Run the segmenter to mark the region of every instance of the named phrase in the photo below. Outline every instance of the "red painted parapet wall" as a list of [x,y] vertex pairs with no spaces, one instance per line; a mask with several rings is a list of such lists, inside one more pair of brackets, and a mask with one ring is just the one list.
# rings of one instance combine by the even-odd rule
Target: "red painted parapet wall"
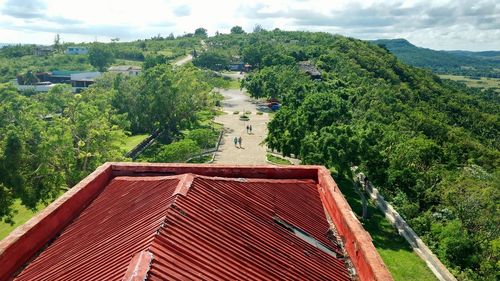
[[118,163],[110,163],[112,167],[113,175],[118,176],[124,175],[129,176],[173,175],[189,173],[207,176],[214,176],[236,178],[253,178],[276,179],[312,179],[317,181],[318,170],[321,166],[281,166],[263,165],[259,166],[241,165],[198,164],[174,163],[170,163],[166,164],[160,163],[116,162]]
[[330,217],[331,217],[344,244],[344,247],[350,258],[361,280],[375,280],[379,281],[386,280],[393,280],[392,277],[375,248],[372,242],[371,236],[366,232],[355,215],[326,168],[322,167],[318,169],[318,180],[321,199]]
[[102,190],[110,180],[112,176],[110,164],[105,164],[97,169],[91,174],[76,185],[34,217],[24,224],[16,229],[8,236],[0,242],[0,280],[8,280],[12,279],[13,275],[45,245],[84,210],[84,209]]
[[147,163],[106,163],[100,167],[40,213],[21,226],[0,242],[0,280],[9,280],[41,249],[53,238],[58,234],[86,208],[98,195],[114,176],[124,176],[176,175],[190,173],[199,175],[235,178],[278,179],[311,179],[319,183],[321,199],[328,213],[333,220],[361,280],[393,280],[390,274],[373,246],[370,235],[364,230],[333,180],[328,170],[321,166],[250,166],[199,164],[169,164]]

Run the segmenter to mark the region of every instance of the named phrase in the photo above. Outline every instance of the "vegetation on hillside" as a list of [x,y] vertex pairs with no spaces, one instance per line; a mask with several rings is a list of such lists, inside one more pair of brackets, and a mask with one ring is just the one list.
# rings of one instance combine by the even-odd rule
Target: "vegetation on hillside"
[[[54,43],[54,52],[46,56],[34,56],[36,45],[11,45],[0,48],[0,83],[9,81],[13,79],[18,75],[30,72],[41,72],[57,70],[65,70],[92,71],[103,70],[113,62],[140,65],[144,62],[159,60],[163,63],[172,61],[178,57],[200,49],[200,37],[183,37],[175,38],[172,36],[165,38],[159,36],[149,39],[130,42],[95,43],[84,43],[78,44],[70,43],[58,44]],[[69,47],[74,45],[88,48],[90,54],[86,55],[67,55],[64,51]]]
[[[337,179],[352,178],[351,167],[359,166],[397,208],[415,230],[461,280],[496,280],[500,271],[499,263],[500,223],[499,215],[500,189],[499,150],[500,100],[492,90],[481,91],[468,88],[458,83],[442,80],[428,71],[408,66],[381,47],[358,40],[322,33],[276,31],[253,33],[243,37],[239,35],[220,35],[206,40],[210,47],[239,52],[246,62],[257,67],[243,82],[253,97],[273,97],[281,100],[283,105],[268,126],[267,145],[287,155],[299,155],[304,164],[323,164],[329,167]],[[313,80],[297,67],[297,62],[308,60],[322,72],[322,80]]]
[[402,61],[410,65],[418,67],[427,68],[438,74],[446,74],[459,75],[471,77],[485,77],[500,78],[500,51],[475,52],[457,51],[438,51],[425,48],[420,48],[413,45],[405,39],[391,39],[387,40],[376,40],[371,42],[389,50]]

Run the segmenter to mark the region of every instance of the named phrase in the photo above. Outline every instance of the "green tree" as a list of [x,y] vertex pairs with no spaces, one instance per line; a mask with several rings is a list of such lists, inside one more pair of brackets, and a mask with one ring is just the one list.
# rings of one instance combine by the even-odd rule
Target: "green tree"
[[106,70],[106,69],[114,60],[113,53],[107,45],[98,43],[94,43],[90,49],[88,55],[90,64],[102,72]]
[[259,24],[256,24],[253,29],[254,34],[255,33],[258,33],[266,30]]
[[200,27],[201,28],[197,28],[194,33],[194,36],[197,36],[205,38],[207,37],[207,29]]
[[23,205],[34,210],[39,203],[49,203],[60,195],[67,187],[72,186],[97,167],[106,161],[123,159],[121,150],[116,143],[124,137],[123,129],[118,126],[120,117],[111,106],[110,93],[94,89],[75,95],[71,94],[68,87],[56,87],[47,94],[28,97],[21,96],[11,85],[0,84],[0,154],[0,192],[2,196],[0,200],[0,218],[10,221],[14,199],[19,199]]
[[163,130],[164,134],[163,137],[167,141],[180,132],[180,128],[196,121],[196,111],[204,107],[207,103],[207,95],[209,87],[200,77],[201,73],[192,66],[185,66],[179,67],[174,71],[171,66],[166,65],[158,65],[145,71],[143,80],[141,80],[140,91],[137,98],[138,104],[142,113],[139,117],[139,123],[143,124],[145,130],[151,132],[159,128]]
[[233,26],[230,31],[231,34],[244,34],[245,32],[241,26]]
[[210,50],[205,52],[204,52],[199,55],[194,59],[193,58],[193,63],[194,65],[199,67],[206,68],[214,70],[220,70],[226,68],[229,63],[230,63],[230,59],[227,53],[222,52],[217,50],[216,51]]
[[34,85],[39,82],[39,80],[37,76],[31,71],[28,71],[23,77],[23,81],[24,85]]
[[164,145],[161,150],[155,158],[155,161],[171,163],[180,162],[184,162],[190,157],[197,155],[201,150],[194,140],[189,139],[185,139],[166,145]]
[[217,139],[217,135],[214,130],[199,128],[201,129],[196,129],[192,130],[187,134],[186,138],[189,139],[194,140],[199,147],[204,149],[214,147]]
[[62,46],[60,40],[60,35],[58,34],[57,33],[54,39],[54,42],[53,47],[56,52],[61,52],[62,50]]

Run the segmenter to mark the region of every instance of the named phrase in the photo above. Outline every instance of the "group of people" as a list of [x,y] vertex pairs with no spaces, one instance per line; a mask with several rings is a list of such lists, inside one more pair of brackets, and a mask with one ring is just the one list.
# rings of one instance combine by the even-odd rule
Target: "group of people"
[[[243,148],[242,145],[242,138],[241,136],[237,137],[235,136],[233,140],[235,147],[239,148]],[[247,133],[250,134],[252,133],[252,125],[247,125],[246,128]]]
[[236,135],[233,140],[235,147],[240,148],[242,148],[242,139],[241,135],[240,137],[236,137]]

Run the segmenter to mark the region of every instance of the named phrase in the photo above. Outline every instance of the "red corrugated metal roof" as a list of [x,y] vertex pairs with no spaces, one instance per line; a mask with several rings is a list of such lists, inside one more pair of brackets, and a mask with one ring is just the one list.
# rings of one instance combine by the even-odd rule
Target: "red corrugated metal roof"
[[327,239],[328,225],[315,181],[309,180],[288,180],[230,179],[184,175],[171,177],[115,177],[96,199],[37,257],[16,277],[20,280],[118,280],[125,276],[130,263],[138,259],[138,252],[145,251],[152,253],[152,260],[147,275],[150,280],[303,280],[350,280],[347,268],[342,258],[333,255],[312,245],[276,221],[277,218],[298,229],[340,256],[342,252],[338,244]]
[[17,276],[16,280],[119,280],[123,277],[132,257],[137,253],[150,245],[155,235],[156,231],[161,225],[172,200],[172,195],[180,179],[173,177],[168,178],[162,177],[152,178],[135,178],[117,177],[111,181],[103,191],[81,214],[76,220],[72,223],[36,258]]

